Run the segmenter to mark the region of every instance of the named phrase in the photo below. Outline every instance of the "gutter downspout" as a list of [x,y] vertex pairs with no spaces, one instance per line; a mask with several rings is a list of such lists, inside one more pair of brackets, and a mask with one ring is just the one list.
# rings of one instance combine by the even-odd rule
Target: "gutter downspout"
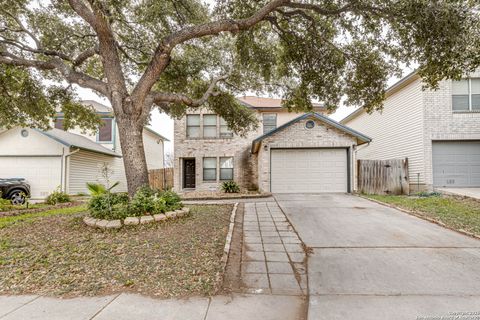
[[80,151],[80,149],[78,148],[68,154],[63,156],[65,165],[64,166],[64,173],[63,171],[65,185],[64,186],[64,192],[67,193],[67,171],[68,173],[67,166],[68,168],[67,163],[68,157],[69,157],[74,154]]

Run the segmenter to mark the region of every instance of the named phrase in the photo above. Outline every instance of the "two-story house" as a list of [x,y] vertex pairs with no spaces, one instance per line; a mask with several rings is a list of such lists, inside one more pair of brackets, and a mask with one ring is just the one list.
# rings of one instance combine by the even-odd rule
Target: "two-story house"
[[[103,122],[96,133],[85,132],[81,128],[76,128],[65,131],[63,125],[63,113],[58,113],[52,123],[53,129],[47,131],[27,128],[14,128],[7,130],[0,130],[0,178],[26,178],[31,186],[31,199],[42,199],[58,188],[70,194],[87,193],[86,182],[106,183],[104,173],[106,167],[111,183],[119,181],[119,185],[114,191],[127,191],[127,187],[118,130],[116,126],[113,110],[109,107],[94,101],[83,101],[85,105],[92,106]],[[164,143],[167,139],[150,129],[146,127],[143,136],[148,169],[154,169],[164,168]]]
[[281,99],[264,98],[247,96],[238,99],[244,106],[254,110],[260,125],[257,130],[249,132],[245,137],[237,136],[230,131],[225,121],[219,116],[206,109],[197,110],[174,122],[174,172],[174,189],[179,192],[193,190],[218,190],[222,181],[235,180],[243,189],[256,190],[267,192],[350,192],[353,181],[352,153],[356,146],[371,141],[368,137],[327,117],[327,109],[315,103],[313,112],[304,114],[291,113],[281,106]]
[[362,109],[358,109],[340,122],[361,131],[374,139],[370,144],[357,150],[357,159],[373,159],[408,158],[411,190],[431,190],[436,187],[480,187],[480,71],[472,74],[460,81],[441,81],[438,90],[424,90],[421,79],[414,71],[387,90],[387,97],[382,111],[369,114]]

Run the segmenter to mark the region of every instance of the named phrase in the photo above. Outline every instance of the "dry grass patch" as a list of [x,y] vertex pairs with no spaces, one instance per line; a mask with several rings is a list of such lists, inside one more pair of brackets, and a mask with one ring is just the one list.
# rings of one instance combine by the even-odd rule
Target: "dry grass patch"
[[44,216],[7,225],[0,229],[0,294],[24,294],[31,293],[58,296],[85,296],[100,295],[127,291],[163,297],[213,294],[216,289],[216,274],[221,271],[221,259],[228,227],[232,205],[211,205],[207,206],[190,206],[192,214],[188,217],[165,223],[127,227],[117,230],[104,231],[87,227],[81,220],[85,213],[65,215]]

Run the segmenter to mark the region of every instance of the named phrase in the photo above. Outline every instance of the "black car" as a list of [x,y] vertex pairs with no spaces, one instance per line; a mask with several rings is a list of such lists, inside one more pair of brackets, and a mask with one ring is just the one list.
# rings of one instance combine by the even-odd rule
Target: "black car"
[[0,192],[1,198],[7,199],[11,200],[12,204],[16,205],[20,205],[26,202],[26,197],[30,197],[30,186],[26,180],[22,178],[16,178],[4,179],[0,178]]

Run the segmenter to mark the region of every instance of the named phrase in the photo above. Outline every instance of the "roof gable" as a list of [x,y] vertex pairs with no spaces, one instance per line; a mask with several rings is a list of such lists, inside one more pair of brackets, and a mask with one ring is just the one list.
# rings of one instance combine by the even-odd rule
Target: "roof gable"
[[252,141],[251,153],[257,153],[261,143],[264,139],[273,135],[304,119],[313,118],[333,127],[352,136],[356,138],[361,142],[360,144],[371,142],[371,138],[357,131],[339,123],[329,118],[318,113],[311,112],[313,113],[306,113],[294,119],[259,137]]

